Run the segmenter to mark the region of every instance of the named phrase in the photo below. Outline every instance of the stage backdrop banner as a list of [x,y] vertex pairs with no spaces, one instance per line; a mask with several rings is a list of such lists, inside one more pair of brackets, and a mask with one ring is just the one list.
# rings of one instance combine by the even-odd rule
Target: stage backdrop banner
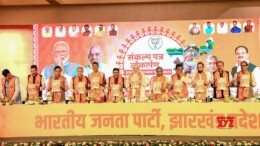
[[24,106],[24,105],[5,106],[0,108],[0,137],[14,137],[47,136],[71,136],[94,135],[182,135],[205,136],[260,136],[260,114],[259,103],[179,103],[128,103],[126,104],[122,103],[114,104],[71,104],[67,105],[63,104]]
[[[259,18],[249,18],[245,19],[225,19],[203,20],[171,21],[123,22],[77,23],[55,24],[35,24],[33,28],[34,38],[33,57],[33,63],[37,64],[45,79],[51,77],[54,73],[53,69],[55,65],[59,65],[63,67],[64,74],[68,79],[77,75],[77,67],[84,66],[84,76],[92,72],[91,65],[95,60],[100,65],[99,70],[106,73],[107,78],[111,75],[113,68],[118,67],[122,75],[127,76],[131,73],[133,64],[139,64],[140,69],[149,79],[156,74],[155,70],[159,65],[164,69],[164,73],[169,79],[175,72],[176,64],[183,64],[185,72],[192,74],[196,72],[197,63],[201,61],[205,64],[205,71],[212,73],[217,70],[216,61],[220,60],[225,62],[225,70],[229,71],[232,77],[241,69],[235,65],[244,60],[250,62],[249,69],[254,75],[257,81],[254,91],[260,94],[260,62],[259,53],[260,49],[259,44]],[[248,53],[243,49],[235,50],[238,46],[244,46],[248,49]]]

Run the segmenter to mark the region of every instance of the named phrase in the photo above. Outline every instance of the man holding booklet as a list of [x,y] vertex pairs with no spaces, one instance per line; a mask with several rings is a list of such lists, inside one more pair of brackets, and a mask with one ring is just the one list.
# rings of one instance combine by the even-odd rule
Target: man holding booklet
[[70,85],[70,90],[73,94],[73,95],[75,102],[79,103],[80,102],[84,103],[86,102],[86,98],[88,95],[88,85],[89,81],[88,77],[84,76],[84,71],[83,67],[78,67],[77,70],[77,76],[73,77]]
[[240,101],[244,101],[244,100],[253,96],[253,91],[252,86],[253,88],[256,84],[255,78],[253,74],[248,70],[248,63],[245,61],[243,61],[240,63],[241,67],[241,71],[239,71],[236,75],[235,73],[234,80],[234,85],[237,85],[237,96],[239,100]]
[[47,88],[47,92],[50,92],[51,99],[49,100],[56,102],[54,103],[59,103],[65,101],[65,92],[69,91],[68,90],[68,83],[65,77],[61,75],[61,72],[62,70],[60,66],[56,66],[54,69],[54,76],[50,77],[48,81]]
[[108,97],[107,103],[108,102],[117,102],[123,98],[125,86],[124,81],[125,83],[125,79],[119,74],[119,70],[118,68],[114,68],[113,71],[113,76],[109,77],[107,81],[108,84],[107,85],[106,89]]
[[46,89],[45,88],[45,84],[43,76],[38,73],[38,69],[36,65],[31,65],[31,73],[32,74],[28,75],[28,82],[26,90],[27,88],[27,96],[29,100],[34,100],[40,97],[42,97],[42,90]]

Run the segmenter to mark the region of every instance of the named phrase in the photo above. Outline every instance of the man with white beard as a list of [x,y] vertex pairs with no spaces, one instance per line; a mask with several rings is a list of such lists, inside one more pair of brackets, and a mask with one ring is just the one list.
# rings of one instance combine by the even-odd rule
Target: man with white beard
[[[55,63],[51,65],[45,66],[43,69],[42,74],[45,80],[47,80],[51,77],[54,76],[54,69],[56,66],[60,66],[62,68],[63,74],[62,74],[67,80],[70,83],[71,78],[76,76],[77,74],[77,68],[82,66],[79,64],[73,63],[69,61],[70,53],[70,49],[69,44],[63,41],[58,41],[60,42],[56,42],[53,47],[53,54]],[[43,91],[43,95],[44,97],[44,93]],[[47,81],[44,82],[47,83]]]
[[45,79],[47,79],[54,75],[54,69],[56,66],[60,66],[64,72],[64,75],[67,76],[71,77],[71,78],[77,75],[77,68],[81,66],[81,65],[74,63],[70,62],[69,59],[70,55],[69,54],[70,49],[68,43],[67,43],[63,41],[59,41],[54,44],[53,50],[52,54],[53,53],[55,63],[51,65],[47,66],[44,67],[42,74],[43,75]]

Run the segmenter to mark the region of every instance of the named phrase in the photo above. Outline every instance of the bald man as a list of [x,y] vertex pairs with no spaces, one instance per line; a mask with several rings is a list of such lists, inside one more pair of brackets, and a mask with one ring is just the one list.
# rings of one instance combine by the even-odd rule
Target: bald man
[[146,100],[147,98],[145,94],[145,87],[148,86],[149,82],[146,76],[141,72],[139,67],[138,64],[134,64],[133,67],[133,71],[128,77],[126,81],[126,87],[128,90],[128,98],[131,99],[135,98],[136,100],[141,102]]
[[104,72],[108,72],[108,70],[106,70],[106,65],[102,63],[103,55],[101,48],[99,46],[93,45],[95,46],[91,46],[88,52],[88,58],[89,64],[84,67],[84,75],[87,76],[92,72],[93,72],[92,65],[95,61],[96,62],[99,64],[99,71]]

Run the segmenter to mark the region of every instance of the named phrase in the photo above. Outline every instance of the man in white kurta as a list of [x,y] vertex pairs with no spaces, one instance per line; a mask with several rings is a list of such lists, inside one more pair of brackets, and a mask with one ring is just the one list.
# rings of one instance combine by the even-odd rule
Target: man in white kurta
[[145,87],[148,86],[149,82],[149,81],[146,76],[142,73],[141,72],[139,67],[138,64],[134,64],[133,67],[133,71],[128,77],[126,81],[126,87],[128,90],[128,98],[131,99],[135,98],[136,100],[141,102],[147,100],[147,98],[145,92]]

